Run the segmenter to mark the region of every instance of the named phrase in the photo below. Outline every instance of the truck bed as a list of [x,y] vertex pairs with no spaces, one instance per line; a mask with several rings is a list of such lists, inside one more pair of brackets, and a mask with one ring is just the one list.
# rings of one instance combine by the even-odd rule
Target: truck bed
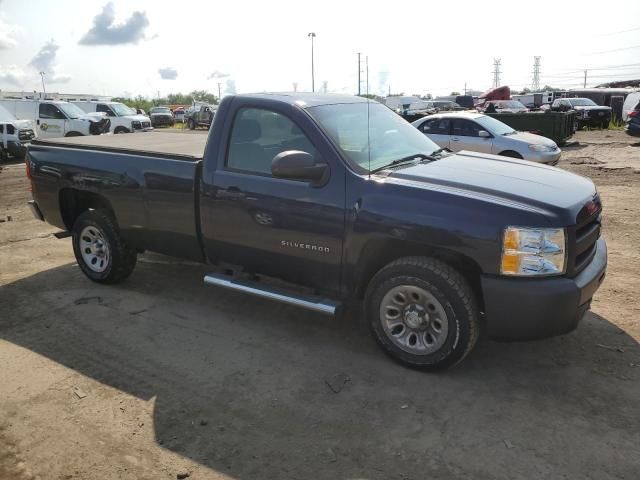
[[131,134],[114,134],[57,138],[49,139],[38,139],[33,141],[33,145],[46,145],[64,147],[69,147],[88,150],[113,151],[122,153],[145,154],[155,156],[169,157],[180,160],[193,161],[202,160],[208,135],[185,133],[174,133],[153,131]]

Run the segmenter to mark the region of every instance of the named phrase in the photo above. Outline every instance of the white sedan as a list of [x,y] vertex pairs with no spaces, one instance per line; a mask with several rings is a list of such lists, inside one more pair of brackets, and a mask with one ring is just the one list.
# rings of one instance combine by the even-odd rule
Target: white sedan
[[441,147],[456,151],[465,150],[500,155],[553,165],[557,164],[561,154],[561,150],[554,141],[542,136],[524,132],[518,132],[498,120],[480,113],[461,112],[437,114],[422,118],[412,123],[419,130]]

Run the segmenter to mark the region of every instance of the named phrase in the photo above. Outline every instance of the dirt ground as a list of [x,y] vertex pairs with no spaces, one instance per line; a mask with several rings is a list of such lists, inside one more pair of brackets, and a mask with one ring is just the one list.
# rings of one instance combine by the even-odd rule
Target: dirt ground
[[565,147],[560,167],[594,178],[605,207],[604,230],[610,253],[608,276],[578,330],[568,335],[539,342],[501,343],[483,340],[464,364],[443,374],[426,374],[406,369],[388,360],[350,314],[338,320],[203,285],[206,267],[152,254],[142,255],[134,275],[121,286],[100,286],[86,280],[75,263],[69,239],[56,240],[53,228],[32,218],[25,204],[30,196],[23,165],[7,165],[0,172],[0,219],[13,218],[0,224],[0,479],[175,479],[180,474],[190,474],[190,479],[620,479],[635,480],[640,476],[640,246],[640,143],[619,132],[578,132],[577,145]]

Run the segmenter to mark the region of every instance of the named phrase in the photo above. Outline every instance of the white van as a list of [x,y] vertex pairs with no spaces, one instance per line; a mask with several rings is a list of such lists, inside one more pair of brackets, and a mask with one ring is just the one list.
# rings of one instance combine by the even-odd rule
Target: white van
[[627,121],[629,112],[633,110],[640,102],[640,92],[634,92],[627,95],[627,96],[624,102],[622,110],[622,120],[626,122]]
[[18,120],[31,120],[35,125],[37,136],[41,138],[52,138],[101,134],[110,132],[110,121],[103,113],[87,114],[78,107],[68,102],[36,99],[0,99],[0,105]]
[[133,133],[153,130],[149,116],[137,114],[135,110],[122,103],[116,102],[88,101],[71,101],[86,113],[105,113],[111,122],[111,130],[114,134],[125,133]]
[[25,120],[18,120],[8,111],[4,107],[0,106],[0,162],[6,161],[9,156],[19,159],[24,159],[27,145],[36,137],[31,121]]

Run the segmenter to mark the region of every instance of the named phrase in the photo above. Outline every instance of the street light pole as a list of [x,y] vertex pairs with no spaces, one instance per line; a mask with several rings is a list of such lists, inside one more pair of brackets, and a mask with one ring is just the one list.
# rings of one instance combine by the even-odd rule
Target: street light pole
[[41,78],[42,82],[43,92],[44,98],[46,98],[46,91],[45,87],[44,78],[45,72],[43,71],[38,72],[40,73]]
[[307,35],[311,38],[311,66],[312,88],[312,92],[315,92],[315,84],[314,63],[314,39],[317,35],[313,32],[312,32]]
[[218,90],[218,103],[220,103],[221,99],[221,82],[217,82]]

